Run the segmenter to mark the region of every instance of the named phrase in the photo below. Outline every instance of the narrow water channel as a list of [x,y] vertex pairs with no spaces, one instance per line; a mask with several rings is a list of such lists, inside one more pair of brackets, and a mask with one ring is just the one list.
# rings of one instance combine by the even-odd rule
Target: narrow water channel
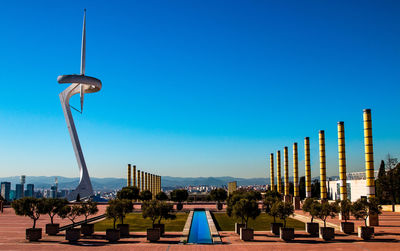
[[193,217],[188,240],[188,243],[211,244],[212,244],[212,240],[208,223],[205,211],[194,211]]

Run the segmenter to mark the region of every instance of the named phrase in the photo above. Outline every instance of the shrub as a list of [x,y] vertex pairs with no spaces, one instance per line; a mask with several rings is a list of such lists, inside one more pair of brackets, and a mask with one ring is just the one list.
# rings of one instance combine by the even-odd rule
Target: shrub
[[178,202],[177,210],[178,209],[179,211],[182,207],[182,202],[187,200],[188,198],[188,191],[184,189],[175,189],[170,193],[170,197],[172,201]]
[[276,222],[276,217],[278,217],[278,211],[276,210],[272,210],[275,203],[280,202],[281,200],[280,196],[277,196],[280,194],[267,193],[263,203],[264,205],[264,209],[266,213],[267,214],[272,217],[273,217],[274,221],[275,224]]

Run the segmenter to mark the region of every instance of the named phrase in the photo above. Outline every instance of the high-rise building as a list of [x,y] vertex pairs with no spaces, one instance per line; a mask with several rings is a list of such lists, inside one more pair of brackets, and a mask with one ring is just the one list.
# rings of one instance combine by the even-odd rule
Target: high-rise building
[[25,191],[25,197],[35,197],[34,190],[34,184],[27,184],[27,189]]
[[237,190],[237,181],[232,181],[234,182],[229,182],[228,185],[228,195],[232,194],[233,192]]
[[24,185],[22,184],[16,184],[15,197],[15,199],[19,199],[23,197],[24,197]]
[[6,201],[10,201],[10,197],[11,183],[9,182],[1,182],[1,195]]
[[57,198],[57,186],[55,185],[53,186],[51,186],[50,198]]

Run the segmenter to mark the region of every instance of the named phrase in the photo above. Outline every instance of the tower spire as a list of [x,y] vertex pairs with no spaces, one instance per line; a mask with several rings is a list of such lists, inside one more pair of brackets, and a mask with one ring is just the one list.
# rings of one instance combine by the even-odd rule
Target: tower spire
[[81,55],[81,69],[80,73],[81,75],[85,75],[85,67],[86,49],[86,9],[84,9],[84,16],[83,23],[82,38]]

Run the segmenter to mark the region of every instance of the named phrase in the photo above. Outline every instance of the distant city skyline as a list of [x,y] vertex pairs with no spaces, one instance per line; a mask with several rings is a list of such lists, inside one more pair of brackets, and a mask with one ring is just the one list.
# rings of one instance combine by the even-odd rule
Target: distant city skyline
[[[0,94],[0,157],[1,176],[54,176],[79,177],[77,165],[57,94],[65,88],[57,83],[57,75],[79,72],[82,9],[87,8],[87,74],[99,77],[103,83],[103,90],[95,95],[86,95],[84,114],[73,113],[91,177],[126,177],[126,164],[135,164],[138,169],[165,176],[192,177],[228,176],[250,178],[269,177],[269,154],[288,146],[290,173],[292,177],[292,144],[297,141],[299,149],[299,175],[304,176],[304,137],[310,137],[312,177],[319,176],[318,131],[325,130],[328,177],[338,175],[337,122],[344,121],[348,172],[365,171],[362,109],[371,107],[374,143],[375,171],[388,153],[400,158],[399,104],[400,82],[400,24],[398,17],[400,2],[338,2],[208,1],[194,2],[182,1],[110,2],[102,1],[40,2],[3,2],[0,18],[1,29],[5,39],[0,40],[0,81],[3,85]],[[70,101],[79,107],[79,96]]]

